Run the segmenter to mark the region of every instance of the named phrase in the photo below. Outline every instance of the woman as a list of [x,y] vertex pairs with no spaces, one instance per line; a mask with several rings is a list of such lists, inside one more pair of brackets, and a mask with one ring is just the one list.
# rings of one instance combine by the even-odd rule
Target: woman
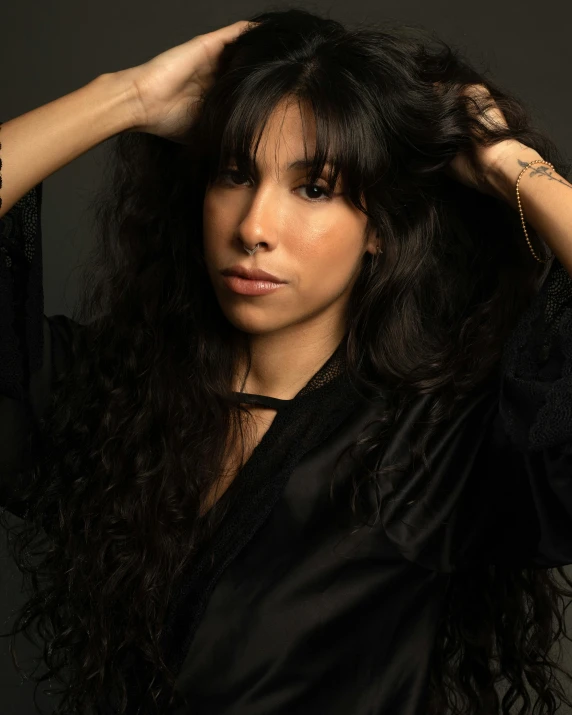
[[[14,544],[14,558],[33,573],[33,594],[13,628],[41,627],[48,675],[68,677],[58,712],[162,712],[224,714],[470,713],[549,712],[568,700],[552,677],[559,667],[549,654],[563,627],[562,597],[572,595],[551,573],[572,562],[572,369],[572,192],[554,144],[533,129],[521,103],[472,68],[447,45],[407,26],[349,30],[331,20],[295,9],[265,13],[182,44],[139,67],[101,77],[72,94],[4,124],[3,131],[3,428],[2,501],[26,520]],[[109,192],[98,197],[100,235],[76,316],[44,316],[41,295],[40,181],[60,166],[116,133],[116,160]],[[26,547],[41,544],[42,563],[27,564]],[[275,275],[267,282],[247,272],[258,269]],[[508,687],[501,703],[498,674]]]

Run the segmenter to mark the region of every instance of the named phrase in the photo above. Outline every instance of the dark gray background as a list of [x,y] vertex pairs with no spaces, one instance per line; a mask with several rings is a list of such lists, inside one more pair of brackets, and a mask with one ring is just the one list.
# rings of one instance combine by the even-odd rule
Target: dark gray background
[[[0,51],[0,119],[5,121],[77,89],[99,75],[136,65],[194,36],[240,20],[262,10],[289,7],[287,2],[266,3],[243,0],[221,0],[217,2],[182,2],[178,0],[99,0],[91,3],[74,0],[3,3]],[[305,8],[325,13],[338,20],[349,23],[388,18],[416,24],[435,30],[446,41],[462,49],[478,68],[490,67],[493,77],[524,100],[539,127],[549,133],[568,158],[572,152],[572,49],[571,36],[572,4],[567,0],[553,0],[531,3],[484,0],[477,4],[448,0],[387,0],[383,3],[362,0],[307,3]],[[75,301],[79,263],[84,259],[92,237],[92,217],[87,205],[102,176],[103,158],[110,142],[104,142],[45,180],[42,218],[45,295],[45,314],[70,314]],[[8,638],[0,639],[0,712],[4,715],[32,715],[32,683],[21,682],[8,654]],[[14,610],[23,602],[22,579],[6,557],[5,538],[0,533],[0,630],[7,631]],[[36,652],[21,636],[16,640],[24,665],[31,665]],[[572,668],[569,643],[564,641],[565,664]],[[43,696],[38,700],[50,712],[49,699]]]

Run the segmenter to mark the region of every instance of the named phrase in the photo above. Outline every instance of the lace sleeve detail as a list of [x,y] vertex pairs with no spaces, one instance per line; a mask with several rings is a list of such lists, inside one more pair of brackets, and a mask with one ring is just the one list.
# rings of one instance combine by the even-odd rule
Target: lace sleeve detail
[[502,385],[503,397],[501,404],[502,417],[508,436],[515,445],[526,452],[562,447],[572,452],[572,278],[555,256],[543,284],[528,309],[522,316],[505,346],[502,362]]
[[43,313],[44,309],[42,247],[40,215],[41,217],[42,182],[23,196],[0,220],[0,394],[15,399],[22,399],[29,389],[30,374],[41,368],[43,353]]

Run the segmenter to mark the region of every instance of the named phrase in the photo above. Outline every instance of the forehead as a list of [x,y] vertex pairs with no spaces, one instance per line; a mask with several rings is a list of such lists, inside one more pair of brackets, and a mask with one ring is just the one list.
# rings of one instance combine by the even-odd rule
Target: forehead
[[[278,180],[284,174],[288,181],[302,172],[312,184],[322,176],[333,189],[340,181],[346,186],[350,185],[352,168],[357,167],[356,158],[360,155],[352,156],[353,140],[359,133],[348,131],[350,125],[342,111],[341,122],[335,110],[328,106],[314,105],[313,99],[290,94],[281,97],[275,102],[257,102],[252,98],[240,97],[236,107],[218,122],[214,119],[215,132],[211,135],[215,141],[205,143],[207,183],[212,181],[231,164],[237,167],[241,172],[255,176],[267,174],[272,175]],[[359,168],[353,173],[359,175]]]
[[257,148],[255,159],[259,164],[277,164],[286,168],[286,163],[295,159],[301,159],[313,155],[316,142],[316,129],[313,111],[309,105],[296,99],[287,98],[280,101],[272,111],[262,129],[260,136],[260,142]]

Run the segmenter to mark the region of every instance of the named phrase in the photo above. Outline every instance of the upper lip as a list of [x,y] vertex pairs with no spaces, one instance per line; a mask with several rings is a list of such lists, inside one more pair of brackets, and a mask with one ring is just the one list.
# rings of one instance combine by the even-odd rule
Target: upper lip
[[282,283],[286,282],[275,276],[274,275],[260,269],[250,269],[238,264],[237,264],[222,271],[222,275],[233,275],[252,280],[260,280],[269,281],[277,283]]

